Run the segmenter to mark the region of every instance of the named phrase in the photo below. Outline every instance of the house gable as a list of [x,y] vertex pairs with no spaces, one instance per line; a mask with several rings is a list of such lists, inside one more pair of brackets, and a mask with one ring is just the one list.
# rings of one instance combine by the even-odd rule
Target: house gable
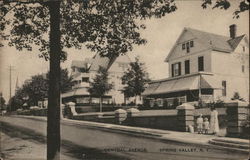
[[[166,59],[165,58],[165,62],[168,62],[174,59],[181,57],[188,56],[192,54],[209,48],[209,46],[204,45],[204,42],[197,36],[188,28],[184,28],[184,29],[179,37],[176,42],[172,49],[170,51]],[[189,43],[189,48],[190,50],[191,51],[187,52],[187,48],[186,43]],[[190,46],[190,42],[193,41],[193,47]],[[185,48],[183,48],[183,45],[185,45]]]
[[110,72],[114,72],[118,73],[116,72],[122,73],[128,69],[129,65],[129,64],[131,61],[129,57],[127,56],[129,55],[122,55],[118,57],[117,57],[113,64],[111,65],[108,71]]
[[236,47],[234,52],[237,53],[246,53],[247,54],[248,53],[249,55],[249,43],[248,39],[246,35],[242,35],[244,36],[241,41],[237,44],[237,47]]

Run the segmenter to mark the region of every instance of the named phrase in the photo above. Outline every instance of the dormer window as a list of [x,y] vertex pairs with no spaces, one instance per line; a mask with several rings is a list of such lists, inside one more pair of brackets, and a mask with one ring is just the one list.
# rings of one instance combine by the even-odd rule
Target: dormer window
[[182,44],[182,50],[186,49],[185,48],[185,44]]
[[194,42],[192,41],[190,41],[190,47],[194,47]]
[[190,52],[190,48],[194,47],[194,41],[189,41],[187,42],[182,44],[182,50],[185,50],[186,48],[186,52],[189,53]]

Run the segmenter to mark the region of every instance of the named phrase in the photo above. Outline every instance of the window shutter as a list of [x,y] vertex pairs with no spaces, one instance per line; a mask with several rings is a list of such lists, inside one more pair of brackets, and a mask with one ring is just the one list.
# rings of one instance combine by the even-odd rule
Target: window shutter
[[178,63],[179,67],[178,68],[179,70],[178,73],[179,71],[178,75],[181,75],[181,62]]
[[198,71],[204,71],[204,57],[202,56],[203,57],[198,57]]
[[174,64],[172,64],[171,67],[172,73],[172,77],[174,77]]
[[185,74],[189,74],[190,72],[190,62],[191,61],[187,60],[185,62]]

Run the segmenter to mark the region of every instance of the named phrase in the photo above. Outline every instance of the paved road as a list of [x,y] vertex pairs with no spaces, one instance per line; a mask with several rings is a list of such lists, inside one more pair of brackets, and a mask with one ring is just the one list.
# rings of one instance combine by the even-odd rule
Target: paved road
[[[168,142],[164,142],[150,138],[140,136],[132,135],[121,133],[114,133],[109,131],[101,130],[97,128],[88,126],[78,125],[68,125],[64,124],[61,126],[63,143],[66,142],[70,142],[77,146],[81,146],[82,148],[81,154],[87,159],[90,157],[94,159],[96,158],[101,159],[123,159],[164,160],[175,160],[186,159],[195,160],[222,159],[226,160],[233,159],[242,160],[247,159],[248,155],[240,153],[235,153],[220,149],[216,149],[209,147],[204,146],[188,145],[180,143]],[[1,117],[1,122],[7,122],[13,125],[33,130],[32,134],[46,135],[46,121],[41,121],[21,118],[13,117]],[[95,150],[88,150],[92,148],[95,148]],[[95,154],[99,156],[95,158]]]

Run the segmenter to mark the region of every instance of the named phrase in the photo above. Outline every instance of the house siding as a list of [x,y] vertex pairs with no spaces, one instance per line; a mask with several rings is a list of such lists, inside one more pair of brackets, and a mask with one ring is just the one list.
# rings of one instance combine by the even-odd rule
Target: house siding
[[169,75],[172,75],[172,64],[174,64],[180,62],[181,62],[181,75],[185,75],[185,64],[184,66],[185,60],[190,60],[190,74],[199,72],[198,71],[198,57],[204,56],[204,71],[207,72],[211,72],[212,69],[211,64],[211,52],[212,51],[208,50],[205,51],[198,52],[190,55],[188,55],[174,59],[170,61],[169,62]]
[[[220,84],[224,79],[227,83],[227,93],[226,97],[223,97],[221,91],[216,91],[216,93],[215,97],[222,99],[226,101],[230,100],[233,96],[235,92],[238,92],[242,98],[246,99],[244,100],[249,100],[249,55],[247,54],[231,53],[226,53],[214,51],[211,54],[212,73],[213,71],[214,75],[219,82]],[[242,72],[242,67],[243,63],[245,67],[245,72]]]

